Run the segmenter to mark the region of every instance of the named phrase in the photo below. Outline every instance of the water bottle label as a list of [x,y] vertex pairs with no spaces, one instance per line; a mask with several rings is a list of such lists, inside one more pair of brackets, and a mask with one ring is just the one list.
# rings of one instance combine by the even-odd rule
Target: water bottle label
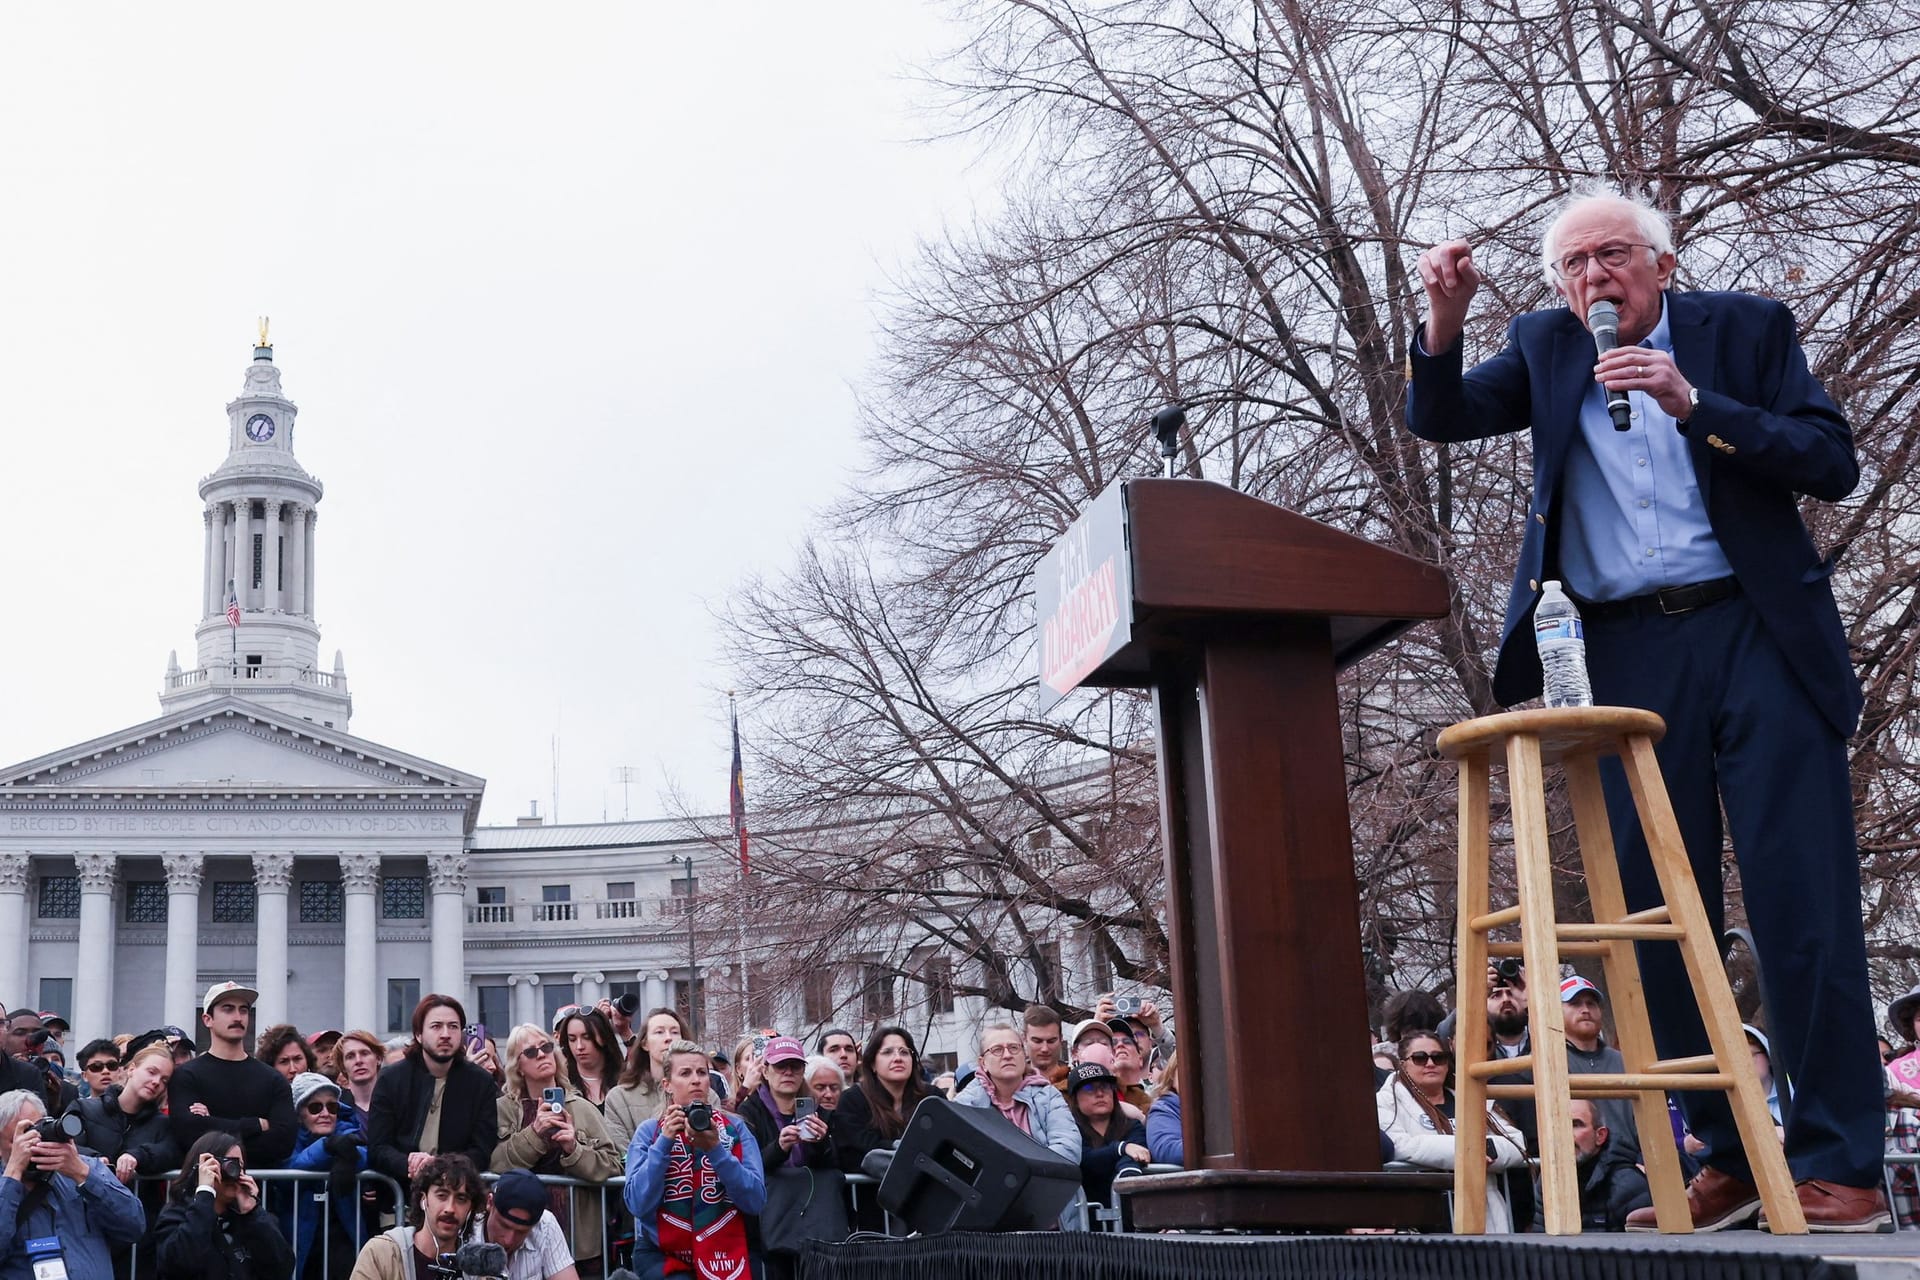
[[1583,623],[1576,615],[1556,618],[1536,618],[1534,625],[1537,643],[1564,640],[1584,641]]

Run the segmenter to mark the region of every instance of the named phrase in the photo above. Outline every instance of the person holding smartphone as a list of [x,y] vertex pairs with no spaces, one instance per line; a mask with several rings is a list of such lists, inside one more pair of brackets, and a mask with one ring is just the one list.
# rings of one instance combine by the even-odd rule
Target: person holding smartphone
[[832,1145],[826,1141],[829,1133],[828,1119],[822,1116],[806,1086],[806,1056],[803,1044],[793,1036],[770,1037],[762,1057],[764,1068],[762,1083],[746,1098],[737,1111],[759,1144],[763,1168],[770,1171],[782,1167],[834,1167]]
[[[498,1140],[491,1158],[491,1172],[502,1173],[516,1168],[598,1184],[623,1171],[622,1157],[598,1109],[568,1083],[561,1069],[556,1041],[545,1029],[533,1024],[520,1024],[509,1034],[505,1067],[508,1083],[497,1104]],[[576,1242],[576,1263],[582,1276],[600,1275],[604,1256],[600,1194],[561,1186],[552,1187],[550,1208],[562,1227]]]

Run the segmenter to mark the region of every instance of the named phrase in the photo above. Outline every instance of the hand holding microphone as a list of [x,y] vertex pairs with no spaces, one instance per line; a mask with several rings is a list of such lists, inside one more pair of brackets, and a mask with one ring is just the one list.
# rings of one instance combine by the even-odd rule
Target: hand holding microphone
[[1691,415],[1691,386],[1683,377],[1669,354],[1642,346],[1618,346],[1619,317],[1614,303],[1605,298],[1596,300],[1588,310],[1588,326],[1592,332],[1598,356],[1594,377],[1608,392],[1608,410],[1616,431],[1629,431],[1631,424],[1631,406],[1626,393],[1635,390],[1645,393],[1676,421],[1684,421]]

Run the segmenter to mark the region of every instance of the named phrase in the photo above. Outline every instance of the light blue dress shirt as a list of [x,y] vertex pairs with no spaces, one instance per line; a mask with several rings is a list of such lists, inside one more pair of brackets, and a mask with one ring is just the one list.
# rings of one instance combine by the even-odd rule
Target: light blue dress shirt
[[[1732,571],[1712,531],[1685,437],[1653,398],[1638,390],[1627,393],[1632,412],[1629,431],[1616,431],[1607,410],[1605,389],[1595,381],[1580,405],[1580,432],[1568,450],[1561,492],[1559,563],[1567,588],[1581,598],[1603,601],[1642,595],[1663,588],[1729,576]],[[1671,354],[1672,348],[1665,296],[1657,327],[1639,345]]]

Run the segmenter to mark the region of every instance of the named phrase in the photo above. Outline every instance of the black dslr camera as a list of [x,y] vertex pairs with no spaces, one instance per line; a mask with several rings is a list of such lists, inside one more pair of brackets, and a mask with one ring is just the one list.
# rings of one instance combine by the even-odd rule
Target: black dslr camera
[[696,1132],[708,1132],[714,1130],[713,1108],[707,1103],[691,1103],[684,1108],[689,1129]]
[[[83,1132],[83,1122],[77,1114],[70,1113],[57,1117],[44,1117],[29,1129],[41,1142],[72,1145]],[[43,1181],[48,1176],[47,1172],[30,1165],[26,1171],[28,1181]]]
[[219,1158],[220,1177],[222,1181],[230,1184],[237,1183],[246,1172],[243,1160],[239,1157],[228,1156]]
[[1503,957],[1492,962],[1494,969],[1502,985],[1515,986],[1524,985],[1524,968],[1521,960],[1514,957]]

